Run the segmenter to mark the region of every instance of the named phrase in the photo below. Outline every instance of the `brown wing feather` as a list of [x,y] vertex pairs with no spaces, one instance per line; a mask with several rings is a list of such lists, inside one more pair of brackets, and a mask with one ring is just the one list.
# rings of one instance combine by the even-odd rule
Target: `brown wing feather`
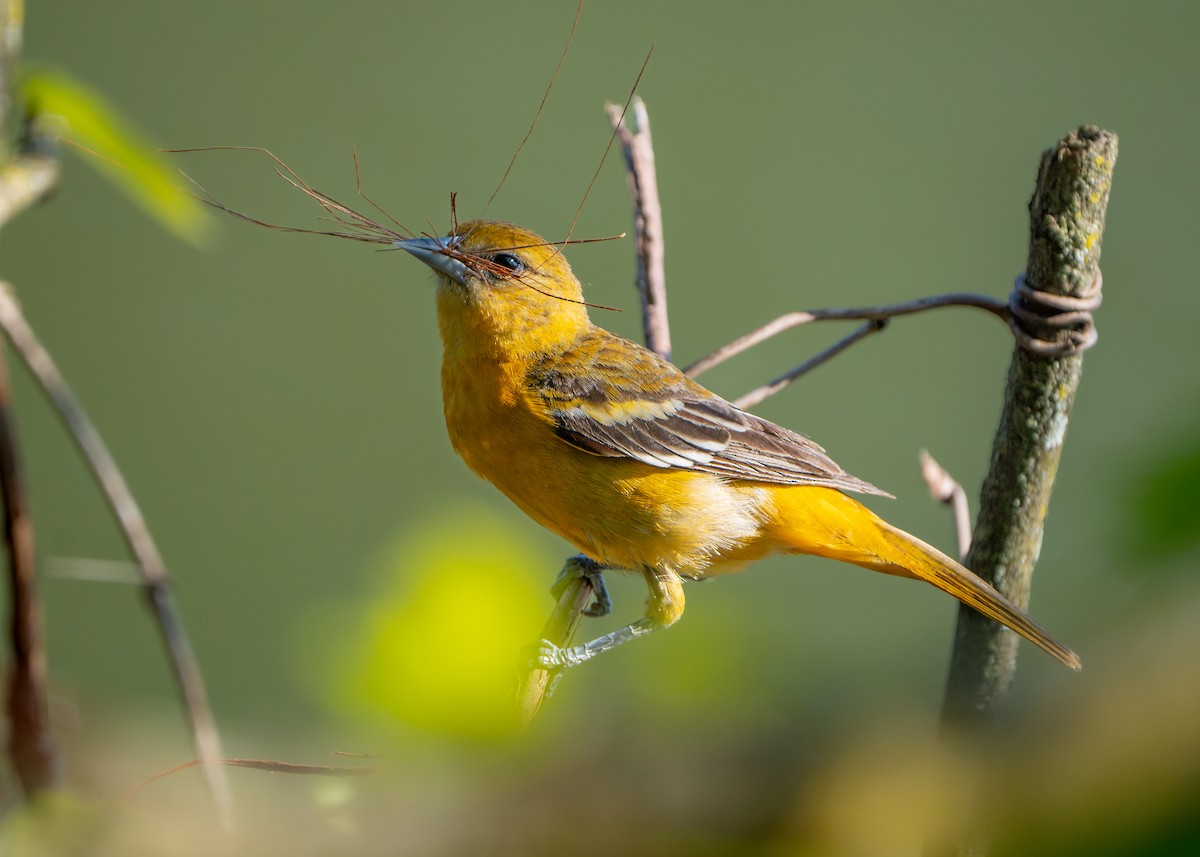
[[887,496],[886,492],[845,472],[814,441],[739,409],[697,383],[647,349],[595,327],[567,352],[543,359],[527,377],[528,388],[553,420],[558,437],[578,448],[598,456],[632,458],[654,466],[706,472],[726,478],[778,484],[810,484]]

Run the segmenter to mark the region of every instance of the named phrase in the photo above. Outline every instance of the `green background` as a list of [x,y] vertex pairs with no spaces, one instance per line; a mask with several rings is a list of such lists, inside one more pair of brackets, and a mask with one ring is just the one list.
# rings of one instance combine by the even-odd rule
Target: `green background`
[[[1034,587],[1033,614],[1084,656],[1081,677],[1026,647],[1015,693],[1017,709],[1044,713],[1088,699],[1123,699],[1129,680],[1169,651],[1181,687],[1195,681],[1194,486],[1179,470],[1195,458],[1199,423],[1195,269],[1200,8],[1188,3],[837,4],[592,2],[537,128],[487,215],[564,237],[608,141],[603,102],[624,99],[651,44],[655,50],[639,90],[650,110],[665,217],[667,273],[676,360],[683,363],[783,312],[808,307],[881,303],[959,289],[1005,297],[1026,256],[1027,205],[1041,151],[1083,122],[1114,130],[1122,139],[1104,243],[1105,296],[1066,446]],[[417,793],[449,816],[466,801],[446,780],[539,794],[519,748],[482,774],[462,758],[495,751],[406,713],[382,717],[335,691],[371,603],[405,587],[390,558],[434,541],[450,553],[509,538],[537,592],[549,585],[569,547],[524,518],[456,459],[442,428],[431,276],[406,256],[214,218],[211,242],[197,249],[162,232],[69,149],[59,194],[3,231],[0,270],[113,448],[165,553],[231,755],[325,762],[330,749],[372,751],[395,742],[423,765],[370,788],[392,810]],[[266,145],[318,189],[353,202],[355,148],[365,190],[413,231],[445,231],[452,191],[463,219],[481,212],[530,122],[571,29],[572,3],[30,3],[25,54],[88,81],[161,146]],[[905,747],[904,721],[924,736],[935,724],[956,608],[929,588],[807,558],[763,562],[749,574],[689,588],[684,622],[568,675],[539,723],[538,758],[600,798],[639,782],[644,824],[677,845],[682,828],[708,844],[789,841],[788,809],[713,812],[662,797],[683,781],[752,796],[768,791],[790,808],[832,746]],[[68,440],[20,369],[13,373],[41,553],[56,716],[73,751],[73,783],[107,794],[191,754],[154,629],[133,588],[71,580],[73,557],[123,558],[108,515]],[[892,522],[946,548],[953,542],[948,514],[926,498],[916,452],[926,447],[976,496],[987,462],[1012,342],[1002,324],[966,309],[903,319],[755,410],[820,441],[846,469],[898,495],[873,506]],[[232,207],[275,222],[318,227],[316,207],[275,177],[267,159],[244,152],[173,155],[174,163]],[[591,299],[626,312],[592,311],[597,324],[640,338],[630,240],[573,248],[569,256]],[[815,352],[849,329],[822,326],[789,333],[705,377],[732,398]],[[631,228],[621,154],[611,153],[582,209],[575,237],[612,235]],[[310,799],[305,787],[238,771],[235,781],[287,817]],[[641,583],[613,581],[617,612],[601,630],[639,615]],[[461,652],[434,634],[423,654],[453,680]],[[204,815],[194,784],[162,786],[156,796],[189,794]],[[434,841],[446,841],[436,813],[422,817]],[[470,636],[447,615],[444,634]],[[378,842],[364,821],[357,846]],[[1160,640],[1182,627],[1182,649]],[[496,586],[480,567],[477,588]]]

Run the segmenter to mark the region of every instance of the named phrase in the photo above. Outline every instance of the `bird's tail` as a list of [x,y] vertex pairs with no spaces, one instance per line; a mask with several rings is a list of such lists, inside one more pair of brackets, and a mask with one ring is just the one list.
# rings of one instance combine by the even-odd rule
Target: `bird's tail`
[[1016,632],[1072,669],[1081,669],[1081,661],[1074,652],[1059,642],[1026,614],[985,581],[951,558],[917,538],[885,522],[855,500],[832,488],[788,488],[775,494],[778,510],[774,534],[793,551],[830,557],[877,571],[923,580]]

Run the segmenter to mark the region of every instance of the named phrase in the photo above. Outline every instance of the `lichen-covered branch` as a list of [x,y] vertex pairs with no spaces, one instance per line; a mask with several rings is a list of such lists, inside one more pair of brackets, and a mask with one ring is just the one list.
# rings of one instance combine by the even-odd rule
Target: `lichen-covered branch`
[[[983,485],[972,545],[965,564],[1022,608],[1028,605],[1033,568],[1041,547],[1044,523],[1082,366],[1082,351],[1065,346],[1062,356],[1043,356],[1018,343],[1011,363],[1002,415],[994,442],[990,467]],[[1090,295],[1098,284],[1101,243],[1117,147],[1117,135],[1094,127],[1082,127],[1044,153],[1029,210],[1031,231],[1025,283],[1039,293],[1076,299]],[[971,728],[990,718],[1005,701],[1015,672],[1018,636],[970,609],[960,609],[945,701],[944,720],[947,725]],[[1025,319],[1026,333],[1041,340],[1069,344],[1072,331],[1056,326],[1051,309],[1042,311],[1043,321]]]

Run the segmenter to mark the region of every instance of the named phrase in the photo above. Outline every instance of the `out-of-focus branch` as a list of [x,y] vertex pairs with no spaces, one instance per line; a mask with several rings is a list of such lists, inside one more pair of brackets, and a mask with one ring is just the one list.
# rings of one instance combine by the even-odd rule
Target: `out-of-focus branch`
[[[545,640],[561,648],[569,646],[577,631],[593,593],[591,582],[585,575],[573,575],[563,580],[557,603],[545,625],[540,639]],[[562,671],[550,670],[535,666],[525,672],[522,676],[517,695],[517,706],[519,722],[526,725],[536,716],[542,704],[553,688],[555,681]],[[567,567],[574,561],[573,557],[567,560]]]
[[122,533],[141,571],[145,591],[168,652],[191,724],[194,746],[222,821],[228,826],[232,817],[232,800],[225,771],[214,762],[224,757],[198,664],[179,615],[166,566],[137,503],[107,447],[68,385],[48,352],[38,339],[26,320],[17,301],[6,284],[0,284],[0,325],[60,415],[96,478],[117,518]]
[[[4,537],[9,569],[11,666],[7,684],[6,707],[8,722],[7,749],[16,777],[27,797],[57,786],[62,778],[62,757],[51,730],[47,689],[47,665],[41,602],[38,595],[34,525],[23,478],[21,459],[12,410],[6,357],[0,344],[0,494],[3,498]],[[30,127],[17,152],[2,151],[3,166],[0,170],[0,226],[50,193],[57,183],[60,164],[52,152],[38,148]],[[20,57],[23,11],[17,0],[0,1],[0,141],[6,142],[11,110],[11,75]],[[7,284],[0,283],[0,289],[8,299]]]
[[[174,603],[167,570],[134,499],[109,452],[50,357],[32,331],[9,284],[0,281],[0,326],[59,412],[104,491],[139,566],[143,583],[169,653],[192,726],[194,745],[223,825],[232,825],[232,800],[225,772],[214,763],[222,757],[219,738],[198,667]],[[46,664],[41,635],[41,611],[36,596],[32,523],[20,474],[20,460],[12,430],[6,367],[0,350],[0,475],[6,511],[5,529],[12,571],[12,635],[15,662],[9,688],[9,750],[26,793],[32,793],[57,783],[61,766],[48,724],[45,684]],[[55,132],[48,116],[25,115],[16,152],[0,151],[0,226],[56,189],[59,173]],[[0,141],[6,141],[12,118],[11,78],[19,63],[23,29],[23,3],[18,0],[0,0]]]
[[8,720],[8,754],[24,793],[31,796],[60,784],[62,769],[61,757],[50,726],[46,682],[47,670],[41,604],[37,594],[37,576],[33,521],[29,510],[10,404],[10,393],[6,361],[0,348],[0,486],[4,507],[4,535],[8,558],[10,590],[10,638],[12,650],[12,664],[8,682],[6,705]]

